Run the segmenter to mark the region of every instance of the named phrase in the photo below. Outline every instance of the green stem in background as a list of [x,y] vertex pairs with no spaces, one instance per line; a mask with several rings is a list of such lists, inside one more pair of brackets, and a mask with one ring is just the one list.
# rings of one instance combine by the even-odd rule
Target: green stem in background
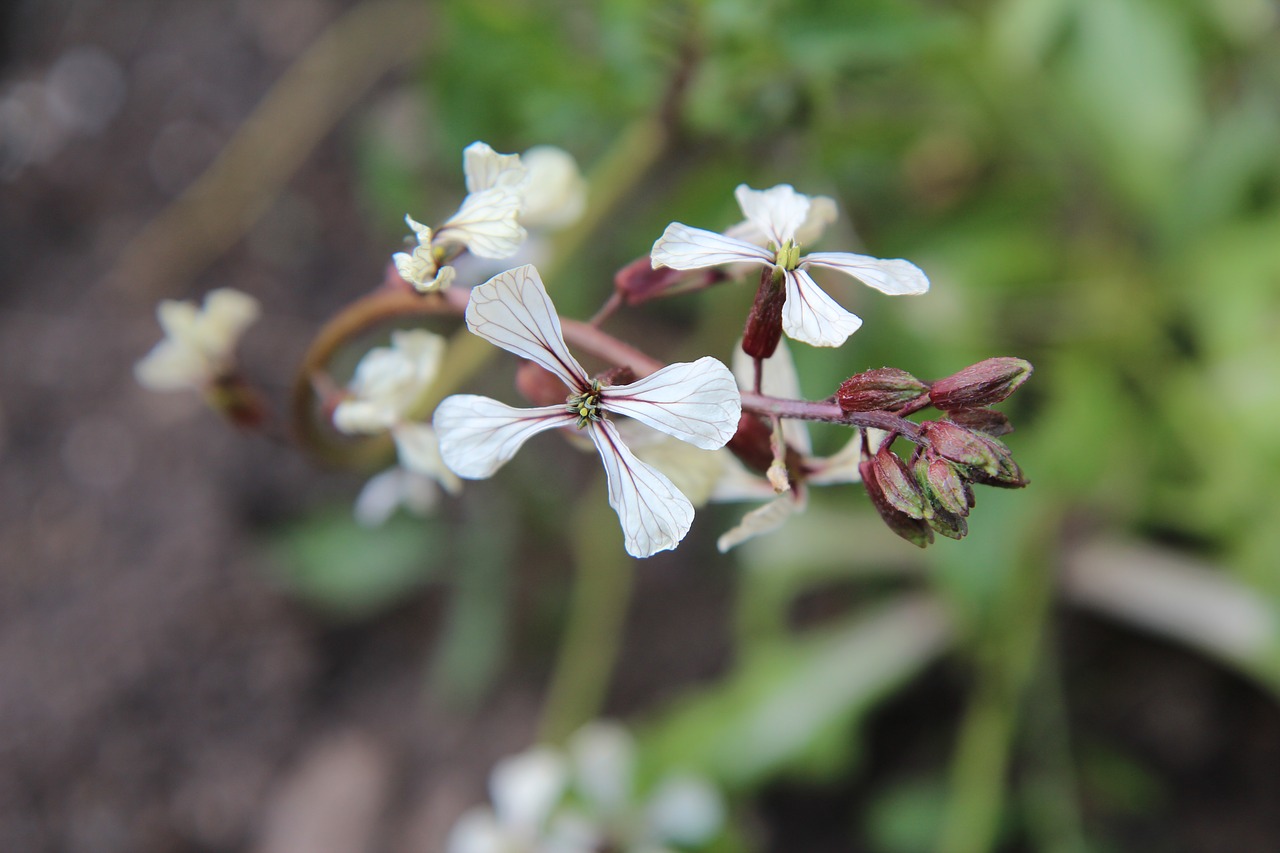
[[544,707],[540,730],[540,741],[559,743],[600,712],[620,646],[633,582],[633,564],[620,547],[617,520],[602,491],[604,483],[599,482],[583,495],[573,519],[573,559],[575,576],[564,635]]
[[1009,525],[1005,535],[1017,537],[1018,542],[1009,558],[1013,575],[1005,587],[996,612],[987,623],[995,629],[992,635],[979,639],[977,685],[961,728],[951,770],[948,801],[937,846],[938,853],[987,853],[995,848],[1005,807],[1008,771],[1022,704],[1040,652],[1053,586],[1052,558],[1059,537],[1053,534],[1055,514],[1047,513],[1031,518],[1025,516],[1023,525]]

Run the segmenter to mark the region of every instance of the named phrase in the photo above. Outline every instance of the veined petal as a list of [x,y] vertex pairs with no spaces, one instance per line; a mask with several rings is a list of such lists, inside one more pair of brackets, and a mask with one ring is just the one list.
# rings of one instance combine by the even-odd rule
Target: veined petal
[[929,281],[924,272],[914,264],[902,259],[883,260],[868,256],[849,253],[812,253],[801,259],[801,267],[812,265],[837,270],[858,279],[865,284],[889,295],[917,295],[929,291]]
[[[834,199],[824,196],[809,197],[810,205],[809,210],[804,220],[795,233],[794,240],[798,245],[807,245],[816,241],[821,237],[827,226],[834,222],[838,216],[838,209]],[[763,246],[772,238],[748,219],[725,230],[724,235]]]
[[437,289],[436,284],[438,270],[430,245],[419,245],[410,252],[393,253],[392,259],[399,275],[419,292],[426,292]]
[[734,436],[741,413],[741,397],[732,373],[716,359],[707,355],[695,362],[671,364],[631,384],[606,388],[601,394],[601,406],[609,411],[630,417],[654,428],[706,450],[719,449]]
[[730,263],[751,262],[768,265],[774,263],[775,256],[763,248],[748,242],[679,223],[671,223],[654,245],[651,254],[651,261],[654,268],[665,267],[681,270],[689,270]]
[[808,273],[800,269],[786,273],[786,297],[782,314],[783,330],[789,337],[814,346],[833,347],[842,345],[847,338],[862,325],[861,319],[844,309],[820,288]]
[[639,459],[659,470],[697,507],[706,503],[721,480],[728,460],[736,461],[727,450],[709,451],[700,449],[688,443],[632,419],[615,422],[619,433],[627,445]]
[[445,465],[440,454],[438,438],[431,426],[423,423],[400,423],[392,429],[392,436],[396,446],[401,465],[410,472],[432,478],[452,494],[457,494],[461,489],[461,483],[457,475]]
[[810,204],[809,197],[797,192],[791,185],[783,184],[764,190],[755,190],[742,183],[735,190],[735,196],[745,217],[762,232],[778,247],[793,239],[808,215]]
[[587,373],[567,349],[556,311],[534,266],[526,265],[497,275],[484,284],[472,289],[466,315],[467,327],[475,334],[512,353],[535,362],[558,376],[574,391],[580,391],[588,385]]
[[446,466],[459,476],[468,479],[482,479],[490,476],[511,458],[528,439],[541,432],[575,423],[576,417],[562,405],[530,409],[513,408],[490,398],[472,395],[454,395],[441,402],[435,411],[433,424],[439,443],[440,454]]
[[784,494],[746,513],[739,524],[722,535],[717,541],[717,548],[721,553],[725,553],[745,541],[778,529],[793,515],[803,510],[805,503],[802,491]]
[[660,472],[636,458],[621,440],[614,425],[606,420],[590,424],[588,429],[600,455],[607,475],[610,505],[617,511],[624,535],[625,548],[633,557],[642,558],[676,547],[690,529],[695,511],[687,498]]
[[404,218],[407,225],[414,234],[417,241],[420,246],[429,246],[432,238],[432,230],[427,226],[414,219],[407,213]]
[[499,154],[485,142],[476,141],[464,148],[464,170],[466,186],[469,193],[478,193],[498,186],[519,187],[525,183],[527,176],[527,170],[518,154]]
[[482,258],[499,259],[510,257],[526,239],[526,231],[517,221],[521,206],[520,192],[513,187],[497,186],[491,189],[468,195],[457,213],[444,223],[436,234],[436,240],[464,244],[472,254]]

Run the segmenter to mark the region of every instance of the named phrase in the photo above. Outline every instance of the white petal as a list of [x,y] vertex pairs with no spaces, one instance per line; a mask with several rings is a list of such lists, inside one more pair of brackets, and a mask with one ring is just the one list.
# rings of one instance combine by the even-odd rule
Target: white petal
[[693,363],[678,363],[667,366],[633,383],[607,388],[601,393],[601,406],[609,411],[630,417],[702,449],[711,450],[720,448],[735,435],[741,413],[741,398],[735,379],[727,367],[713,357],[706,356]]
[[490,796],[500,824],[529,833],[544,825],[553,809],[563,795],[568,778],[567,762],[560,753],[547,747],[537,747],[504,759],[496,765],[490,776]]
[[157,307],[157,317],[167,339],[175,341],[192,348],[198,348],[197,335],[198,337],[199,310],[193,302],[178,300],[162,300]]
[[489,477],[512,457],[528,439],[541,432],[575,423],[577,418],[562,405],[531,409],[514,408],[489,398],[471,395],[454,395],[441,402],[435,411],[433,424],[439,443],[440,454],[447,467],[465,479],[479,479]]
[[703,778],[691,775],[681,775],[665,778],[652,795],[646,811],[651,836],[658,840],[685,846],[697,846],[711,839],[721,830],[725,819],[725,804],[719,791]]
[[848,253],[812,253],[801,259],[801,266],[820,266],[843,272],[880,291],[890,295],[917,295],[927,292],[930,286],[928,278],[920,268],[906,260],[896,259],[883,260],[868,256]]
[[333,424],[338,431],[348,435],[380,433],[390,428],[398,419],[398,413],[379,402],[357,399],[349,399],[341,402],[333,411]]
[[705,504],[722,478],[727,458],[733,458],[727,451],[706,451],[631,419],[624,419],[616,423],[618,431],[627,445],[640,460],[660,470],[696,507]]
[[761,264],[772,264],[775,259],[774,254],[754,244],[701,229],[693,228],[680,223],[671,223],[654,245],[651,254],[651,260],[654,268],[667,267],[680,270],[689,270],[731,263],[750,262]]
[[415,515],[427,516],[438,498],[439,490],[431,478],[414,473],[397,466],[372,477],[362,489],[355,501],[353,512],[357,522],[366,527],[380,527],[402,506]]
[[830,224],[834,223],[838,216],[838,208],[834,199],[826,196],[810,197],[810,207],[807,215],[795,234],[795,241],[800,245],[806,245],[817,241],[822,235]]
[[760,474],[749,469],[729,451],[720,451],[723,455],[722,473],[715,486],[710,497],[711,502],[765,501],[774,499],[777,495],[771,484]]
[[435,431],[428,424],[412,423],[397,424],[392,433],[401,465],[411,472],[434,479],[450,493],[457,494],[461,489],[461,483],[458,478],[444,463],[440,453],[438,440]]
[[466,246],[471,253],[483,258],[498,259],[510,257],[526,239],[526,232],[517,222],[522,200],[520,193],[512,187],[498,186],[466,197],[459,211],[442,225],[436,235],[437,241],[459,243]]
[[202,346],[208,353],[228,357],[247,328],[260,317],[260,305],[257,299],[233,288],[221,288],[209,292],[205,297],[202,311],[197,319]]
[[804,270],[799,269],[786,273],[786,298],[783,308],[782,319],[784,332],[791,338],[814,346],[833,347],[842,345],[847,338],[862,325],[861,319],[844,309],[822,290]]
[[432,232],[430,228],[414,219],[407,213],[404,218],[407,225],[414,234],[417,241],[420,246],[429,246],[432,238]]
[[511,850],[507,834],[498,823],[494,814],[489,808],[477,807],[465,812],[451,830],[446,843],[446,853],[507,853]]
[[168,339],[161,341],[142,359],[135,364],[134,373],[136,380],[144,387],[153,391],[169,391],[200,387],[211,379],[208,362],[201,353]]
[[631,802],[636,749],[634,741],[626,729],[617,724],[606,722],[594,722],[585,726],[573,735],[567,746],[574,763],[577,788],[602,817],[621,814]]
[[472,289],[466,313],[466,321],[471,331],[508,351],[537,363],[557,375],[574,391],[582,390],[588,383],[588,375],[566,347],[557,313],[534,266],[526,265],[495,276],[484,284]]
[[610,504],[618,514],[624,535],[625,549],[634,557],[642,558],[676,547],[688,531],[694,515],[693,507],[668,479],[655,469],[638,460],[621,441],[615,428],[608,420],[589,425],[588,429],[601,457],[607,475]]
[[499,154],[486,143],[478,141],[464,148],[464,171],[467,190],[473,194],[499,186],[519,187],[526,181],[527,170],[518,154]]
[[[795,363],[785,340],[780,340],[774,355],[762,361],[761,392],[767,395],[792,399],[803,399]],[[784,438],[790,446],[806,455],[812,452],[810,437],[803,421],[791,419],[783,419],[782,426]],[[743,351],[740,340],[733,353],[733,371],[740,388],[751,389],[754,384],[754,359]]]
[[[831,456],[807,461],[809,472],[806,476],[806,481],[812,485],[826,485],[856,483],[862,481],[858,466],[861,459],[862,436],[860,430],[853,430],[853,435],[840,450]],[[878,449],[878,442],[873,435],[868,437],[872,439],[871,451]],[[880,430],[872,430],[882,436],[887,435]]]
[[587,198],[587,184],[574,158],[567,152],[555,146],[544,145],[532,148],[520,156],[528,171],[528,180],[523,189],[523,205],[520,222],[527,227],[554,230],[565,228],[577,221],[585,210]]
[[402,252],[394,253],[392,259],[400,277],[422,293],[436,289],[435,285],[438,269],[430,246],[420,245],[410,253]]
[[804,497],[797,497],[798,492],[789,492],[770,501],[746,513],[739,524],[722,535],[717,541],[717,548],[722,554],[747,540],[773,531],[782,526],[790,517],[804,508]]
[[810,204],[809,197],[799,193],[790,185],[784,184],[765,190],[754,190],[744,184],[736,187],[735,196],[745,216],[754,225],[777,247],[793,239],[808,215]]

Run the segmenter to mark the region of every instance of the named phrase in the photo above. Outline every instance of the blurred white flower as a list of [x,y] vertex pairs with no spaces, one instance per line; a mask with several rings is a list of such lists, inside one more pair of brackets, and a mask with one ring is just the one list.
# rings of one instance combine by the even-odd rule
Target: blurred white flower
[[[824,218],[834,212],[823,203],[815,216],[811,216],[814,201],[785,184],[761,191],[741,185],[734,192],[748,223],[754,230],[738,227],[746,236],[729,236],[677,223],[670,224],[653,247],[651,258],[654,268],[666,267],[683,270],[742,263],[772,268],[783,276],[786,285],[781,324],[788,337],[816,346],[840,346],[861,324],[862,320],[839,305],[819,287],[807,271],[809,267],[824,267],[842,272],[892,296],[927,292],[930,282],[919,268],[903,259],[885,260],[849,253],[812,253],[801,257],[799,238],[821,230]],[[757,243],[763,235],[764,246]]]
[[559,230],[574,224],[585,211],[587,196],[587,185],[574,158],[567,152],[555,146],[536,146],[522,154],[522,161],[528,170],[527,181],[523,189],[523,206],[519,221],[528,228],[549,231]]
[[259,301],[244,293],[228,287],[208,292],[201,308],[188,301],[163,300],[157,307],[157,316],[166,336],[134,367],[136,380],[149,390],[164,391],[184,389],[204,390],[210,385],[229,376],[234,371],[234,351],[239,339],[260,314]]
[[357,497],[354,506],[354,515],[358,523],[366,527],[378,527],[386,523],[398,509],[403,508],[411,514],[421,517],[427,516],[435,506],[439,496],[439,489],[434,479],[400,466],[395,466],[370,478]]
[[443,263],[446,258],[464,248],[477,257],[496,259],[508,258],[514,254],[526,238],[526,232],[518,221],[523,202],[522,189],[527,179],[527,172],[518,155],[500,155],[484,142],[474,142],[464,150],[464,170],[468,194],[457,212],[434,231],[406,214],[406,222],[414,234],[417,244],[410,252],[394,253],[393,260],[399,274],[419,292],[430,292],[447,287],[454,277],[453,268]]
[[627,553],[640,558],[675,547],[689,530],[693,515],[691,503],[664,474],[635,457],[606,413],[627,416],[703,449],[720,448],[734,435],[742,407],[734,378],[725,366],[709,356],[692,363],[675,363],[627,385],[607,386],[591,379],[567,348],[555,309],[535,268],[527,265],[504,273],[473,289],[465,316],[469,330],[520,357],[529,359],[559,377],[570,391],[564,404],[521,410],[480,395],[454,395],[438,405],[433,421],[446,465],[463,478],[478,479],[493,475],[532,436],[549,429],[575,426],[589,434],[606,469],[610,504],[620,517]]
[[[349,434],[374,434],[389,432],[394,440],[401,466],[411,473],[431,478],[454,494],[462,487],[459,479],[442,462],[435,433],[429,425],[413,420],[413,408],[435,379],[444,354],[444,338],[424,330],[403,330],[392,333],[392,346],[372,348],[359,362],[348,388],[348,396],[334,410],[333,423],[339,431]],[[386,511],[388,515],[400,502],[416,508],[425,505],[421,485],[401,480],[397,484],[401,500]],[[371,519],[379,515],[371,507],[386,507],[390,482],[383,481],[371,497],[367,497],[367,517]]]
[[619,853],[668,853],[674,848],[699,847],[717,836],[724,825],[726,809],[720,792],[705,779],[686,772],[663,777],[646,798],[637,797],[635,789],[636,746],[630,734],[618,724],[595,721],[577,732],[570,740],[566,753],[543,746],[500,761],[490,778],[491,807],[474,807],[461,817],[450,834],[446,853],[598,853],[603,850]]

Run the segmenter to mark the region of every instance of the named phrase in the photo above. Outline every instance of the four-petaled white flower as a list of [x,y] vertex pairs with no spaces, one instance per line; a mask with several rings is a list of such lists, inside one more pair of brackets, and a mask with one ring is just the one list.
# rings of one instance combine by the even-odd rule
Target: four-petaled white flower
[[610,503],[619,516],[627,552],[639,558],[675,547],[687,532],[694,517],[691,503],[665,476],[639,459],[626,447],[606,413],[626,416],[704,449],[721,448],[735,433],[741,411],[740,393],[728,368],[712,357],[669,365],[628,385],[608,386],[592,380],[566,347],[558,317],[535,267],[527,265],[499,275],[472,290],[465,318],[470,331],[517,355],[537,363],[564,381],[570,391],[565,404],[522,410],[482,396],[456,395],[439,404],[433,420],[445,464],[462,478],[486,478],[507,462],[530,437],[549,429],[573,426],[586,431],[595,445],[606,470]]
[[157,316],[166,336],[135,367],[135,378],[149,390],[166,391],[190,388],[201,390],[229,375],[234,369],[234,350],[239,339],[260,314],[259,301],[244,293],[228,287],[208,292],[201,308],[188,301],[163,300],[157,307]]
[[[413,420],[413,407],[435,379],[445,348],[444,338],[424,330],[403,330],[392,333],[392,346],[372,348],[359,362],[348,389],[349,395],[334,410],[333,423],[339,431],[349,434],[376,434],[389,431],[395,443],[401,466],[409,472],[432,478],[454,494],[462,487],[460,481],[442,462],[435,432],[430,425]],[[424,506],[421,481],[406,483],[400,480],[397,484],[399,496],[397,502],[406,502],[412,507]],[[363,513],[370,521],[385,514],[380,510]],[[386,505],[388,494],[380,500],[369,499],[376,505]],[[385,515],[394,509],[394,502]]]
[[930,282],[920,269],[904,259],[885,260],[849,253],[812,253],[801,257],[797,235],[808,218],[812,200],[785,184],[761,191],[740,184],[734,193],[747,220],[767,238],[767,248],[742,239],[672,222],[652,248],[652,266],[688,270],[724,264],[748,263],[772,269],[785,278],[785,299],[782,315],[783,331],[792,338],[816,346],[839,346],[860,327],[862,320],[843,308],[819,287],[808,272],[808,267],[825,267],[848,274],[891,296],[926,293]]
[[454,269],[441,263],[456,247],[464,247],[472,254],[482,258],[503,259],[514,254],[526,237],[525,229],[518,222],[523,203],[523,189],[529,175],[518,154],[500,155],[484,142],[474,142],[464,150],[464,170],[468,194],[457,212],[434,231],[406,214],[406,221],[418,243],[411,251],[393,254],[393,260],[399,274],[419,292],[430,292],[447,287],[454,277]]

